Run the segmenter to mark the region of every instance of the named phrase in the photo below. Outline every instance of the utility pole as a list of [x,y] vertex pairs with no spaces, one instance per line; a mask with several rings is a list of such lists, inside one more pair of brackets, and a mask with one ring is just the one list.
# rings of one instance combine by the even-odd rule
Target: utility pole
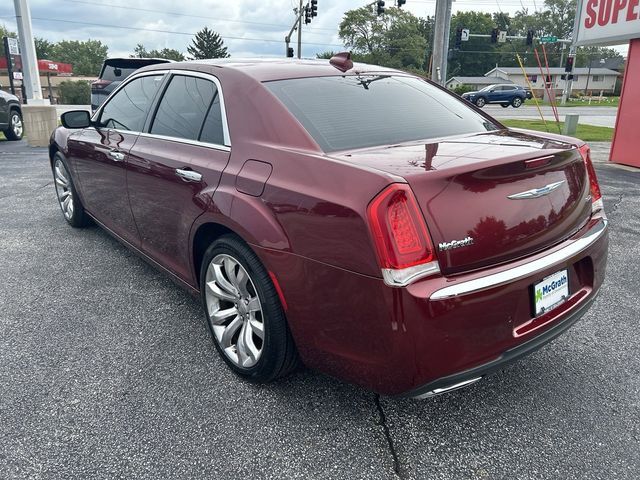
[[23,84],[26,90],[27,103],[37,105],[48,105],[50,101],[43,99],[33,35],[30,11],[28,4],[28,0],[14,0],[14,4],[20,45],[23,75]]
[[298,28],[297,37],[298,35],[297,42],[298,42],[297,47],[297,58],[299,59],[301,58],[302,48],[302,20],[303,4],[303,0],[299,0],[299,11],[300,13],[298,19]]
[[[575,41],[577,37],[578,31],[580,27],[580,21],[582,6],[582,2],[578,1],[577,4],[577,9],[574,22],[574,26],[572,34],[572,43],[569,50],[569,57],[574,57],[575,59],[577,48],[575,45]],[[567,79],[564,84],[563,94],[561,100],[561,105],[565,105],[568,98],[571,95],[573,79],[573,67],[572,71],[568,73]],[[574,63],[575,66],[575,60]]]
[[442,85],[446,82],[447,59],[449,43],[449,33],[451,17],[452,0],[436,0],[436,8],[434,32],[433,43],[433,51],[432,80]]

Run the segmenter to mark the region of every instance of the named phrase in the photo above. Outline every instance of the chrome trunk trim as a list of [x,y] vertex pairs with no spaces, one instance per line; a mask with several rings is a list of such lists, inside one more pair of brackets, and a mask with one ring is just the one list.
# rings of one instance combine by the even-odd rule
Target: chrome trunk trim
[[442,300],[496,287],[527,277],[555,265],[561,266],[563,262],[586,249],[595,242],[606,232],[608,221],[604,218],[600,218],[598,222],[592,225],[585,235],[577,239],[568,241],[568,245],[543,257],[513,268],[475,279],[452,284],[436,291],[430,296],[430,300]]

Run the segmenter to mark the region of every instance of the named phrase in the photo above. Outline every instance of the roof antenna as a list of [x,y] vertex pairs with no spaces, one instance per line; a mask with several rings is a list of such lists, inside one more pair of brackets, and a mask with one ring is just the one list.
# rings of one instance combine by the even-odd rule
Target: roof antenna
[[345,72],[353,68],[353,62],[351,59],[351,52],[342,52],[336,54],[330,59],[329,63],[334,67],[344,73]]

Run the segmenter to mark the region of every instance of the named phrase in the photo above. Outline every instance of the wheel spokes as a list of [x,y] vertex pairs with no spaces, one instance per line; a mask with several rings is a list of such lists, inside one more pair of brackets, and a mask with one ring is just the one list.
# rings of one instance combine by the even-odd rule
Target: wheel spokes
[[238,316],[238,311],[235,306],[230,308],[222,310],[219,310],[210,315],[212,323],[216,325],[220,325],[224,323],[228,319],[233,316]]
[[237,297],[238,292],[235,286],[229,281],[225,277],[223,273],[222,266],[214,263],[212,265],[214,272],[215,279],[215,283],[223,290],[234,299]]
[[206,282],[207,293],[208,292],[220,300],[231,302],[235,302],[237,297],[233,294],[223,290],[216,281]]
[[238,329],[244,324],[240,316],[236,316],[228,326],[226,326],[222,334],[219,339],[220,344],[223,349],[229,348],[233,345],[232,341],[235,334]]
[[204,295],[209,317],[210,324],[218,344],[225,355],[231,362],[240,367],[249,368],[255,365],[260,358],[265,337],[264,319],[260,301],[254,284],[247,271],[238,260],[227,254],[219,254],[212,259],[205,275]]

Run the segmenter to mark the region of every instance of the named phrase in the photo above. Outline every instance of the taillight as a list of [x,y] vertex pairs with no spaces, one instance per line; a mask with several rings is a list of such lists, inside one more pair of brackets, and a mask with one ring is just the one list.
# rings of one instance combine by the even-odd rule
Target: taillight
[[578,148],[584,162],[587,172],[590,185],[590,192],[592,200],[592,210],[594,213],[603,209],[602,196],[597,178],[590,155],[590,147],[586,144]]
[[425,222],[412,191],[407,184],[392,184],[375,197],[368,207],[367,213],[374,242],[385,282],[390,285],[397,286],[403,286],[419,278],[439,271],[433,245],[430,239]]
[[103,89],[113,82],[112,81],[106,80],[97,80],[91,83],[91,89],[94,90],[99,90]]

